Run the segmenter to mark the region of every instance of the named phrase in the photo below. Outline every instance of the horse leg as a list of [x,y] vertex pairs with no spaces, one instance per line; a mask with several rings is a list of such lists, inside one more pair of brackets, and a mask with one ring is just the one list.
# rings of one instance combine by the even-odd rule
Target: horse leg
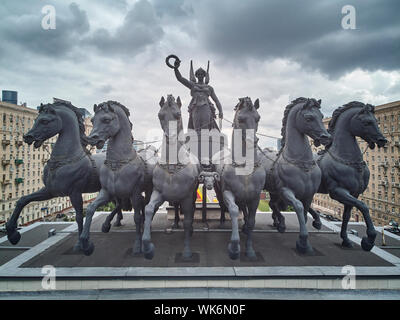
[[[302,201],[303,205],[304,213],[305,217],[305,221],[307,224],[308,213],[310,210],[313,197],[310,198]],[[316,212],[316,217],[314,218],[319,218],[319,216]],[[314,227],[314,222],[316,221],[313,221],[313,225]]]
[[247,230],[246,251],[246,256],[252,260],[254,260],[257,258],[253,246],[252,235],[253,237],[253,232],[255,224],[255,217],[259,202],[259,199],[255,199],[248,203],[247,208],[248,212],[247,225]]
[[346,205],[344,205],[343,218],[341,229],[341,233],[340,233],[342,240],[343,238],[342,246],[348,248],[352,248],[353,246],[352,242],[348,239],[347,230],[347,226],[350,219],[351,214],[352,206]]
[[[197,192],[198,187],[197,185],[193,192],[192,199],[192,218],[194,221],[194,217],[196,209]],[[193,222],[191,226],[190,235],[192,236],[194,231],[193,226]]]
[[164,201],[161,193],[156,190],[154,190],[151,195],[150,201],[145,208],[145,215],[144,228],[143,232],[142,241],[144,256],[147,259],[152,259],[154,256],[154,246],[151,240],[151,225],[153,216],[155,211],[162,203]]
[[335,200],[339,201],[345,205],[353,206],[357,208],[363,215],[367,228],[367,237],[363,237],[361,242],[362,250],[369,251],[373,248],[375,239],[377,234],[370,216],[368,207],[365,204],[365,203],[352,196],[349,191],[343,188],[336,188],[330,192],[330,197]]
[[225,215],[225,211],[223,207],[221,205],[220,210],[220,223],[219,228],[221,228],[221,230],[224,226],[226,219]]
[[102,226],[102,232],[104,233],[108,233],[111,227],[111,222],[117,212],[121,210],[121,207],[118,201],[116,201],[116,207],[106,218]]
[[123,216],[122,212],[121,207],[116,207],[113,211],[113,212],[115,211],[114,215],[117,214],[117,218],[113,225],[113,226],[118,227],[122,226],[121,221],[122,219],[123,221]]
[[[145,196],[144,205],[143,214],[145,218],[145,208],[150,201],[153,190],[152,186],[151,188],[147,188],[147,191],[145,191]],[[152,221],[154,217],[160,206],[163,202],[159,202],[154,208],[154,211],[151,219]]]
[[272,210],[272,217],[274,221],[273,226],[277,228],[277,230],[281,233],[285,232],[286,228],[285,219],[280,210],[279,202],[279,198],[276,196],[270,193],[271,198],[269,202],[270,207]]
[[142,228],[143,218],[142,213],[143,199],[139,190],[136,187],[136,191],[135,189],[131,198],[131,202],[134,210],[134,220],[135,224],[136,234],[133,246],[133,255],[139,255],[142,251]]
[[223,197],[220,189],[218,185],[216,184],[214,184],[215,193],[220,206],[220,223],[219,228],[223,228],[225,221],[226,221],[225,216],[225,209],[223,201]]
[[242,227],[242,232],[247,235],[248,233],[248,215],[249,215],[247,206],[245,205],[241,206],[240,207],[240,208],[243,213],[244,223]]
[[320,230],[322,226],[322,225],[319,214],[312,208],[310,207],[308,211],[312,216],[314,220],[312,223],[313,227],[318,230]]
[[193,223],[193,216],[194,212],[193,207],[193,202],[191,198],[185,198],[181,203],[181,208],[184,215],[184,247],[183,251],[182,256],[184,260],[190,260],[192,257],[192,253],[190,245],[190,239],[193,231],[192,227]]
[[302,202],[296,198],[292,190],[288,189],[289,188],[283,187],[281,195],[286,201],[293,206],[296,212],[298,218],[300,229],[299,239],[296,242],[296,248],[299,252],[304,253],[310,253],[313,251],[311,246],[308,240],[308,232],[306,226],[304,215],[304,208]]
[[203,185],[203,190],[202,209],[202,221],[205,225],[206,230],[207,229],[209,228],[207,218],[207,189],[205,185]]
[[69,196],[72,206],[74,207],[76,214],[76,220],[78,227],[78,240],[73,249],[74,251],[78,251],[80,250],[80,246],[79,237],[81,235],[83,228],[83,203],[82,194],[79,192],[74,192]]
[[94,201],[87,207],[86,213],[86,217],[84,225],[83,230],[79,238],[80,248],[87,256],[92,254],[94,250],[94,244],[89,241],[90,229],[93,216],[96,209],[100,206],[107,204],[110,200],[110,196],[106,190],[101,189],[98,195]]
[[174,203],[175,214],[174,221],[174,225],[173,223],[172,228],[177,229],[179,229],[179,224],[180,218],[179,213],[180,215],[179,208],[179,203]]
[[270,199],[269,204],[269,205],[272,210],[271,218],[273,219],[273,223],[272,225],[273,227],[277,227],[278,225],[278,218],[276,213],[275,211],[277,210],[275,210],[273,202]]
[[237,259],[240,254],[240,240],[238,228],[238,223],[239,209],[235,202],[235,198],[232,192],[227,190],[223,192],[224,200],[229,212],[231,218],[232,226],[231,240],[228,246],[229,255],[231,259]]
[[31,194],[21,197],[16,203],[16,205],[12,215],[9,220],[6,224],[7,237],[10,243],[14,245],[20,241],[21,236],[17,229],[18,225],[17,222],[21,212],[26,205],[33,201],[42,201],[47,200],[53,198],[53,197],[48,191],[45,187]]

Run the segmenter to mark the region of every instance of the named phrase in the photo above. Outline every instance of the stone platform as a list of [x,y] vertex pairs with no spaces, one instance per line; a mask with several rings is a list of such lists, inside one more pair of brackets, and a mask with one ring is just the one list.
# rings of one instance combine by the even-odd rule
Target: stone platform
[[[226,249],[230,238],[230,220],[220,229],[218,220],[209,221],[209,229],[205,230],[201,221],[195,221],[192,240],[193,260],[188,262],[179,258],[183,247],[183,229],[171,230],[171,223],[168,219],[166,210],[160,210],[155,217],[153,223],[152,235],[156,250],[154,260],[147,260],[142,256],[133,256],[131,252],[134,236],[133,214],[125,212],[121,227],[112,227],[108,234],[102,233],[100,229],[107,213],[96,213],[91,230],[91,239],[97,247],[91,256],[73,253],[72,248],[77,240],[76,223],[37,223],[20,231],[22,236],[21,242],[13,248],[4,237],[0,239],[0,291],[18,291],[41,290],[42,266],[49,265],[56,267],[57,290],[98,289],[190,287],[225,288],[241,287],[252,288],[285,288],[340,289],[344,275],[343,266],[349,265],[354,266],[356,273],[357,289],[400,289],[400,237],[386,233],[386,247],[382,246],[378,235],[375,248],[370,252],[363,251],[360,246],[361,237],[365,234],[362,223],[350,224],[348,228],[358,232],[358,236],[349,233],[349,237],[354,243],[354,249],[344,249],[340,246],[341,240],[338,233],[341,225],[323,220],[323,226],[320,231],[313,229],[310,216],[307,226],[310,233],[310,241],[314,249],[314,255],[300,255],[295,249],[295,242],[298,236],[298,223],[295,213],[285,213],[287,228],[286,234],[279,234],[272,226],[271,213],[257,213],[256,228],[254,235],[254,248],[257,253],[257,260],[249,261],[242,252],[239,260],[230,260]],[[241,232],[241,250],[245,249],[245,235]],[[55,235],[47,238],[47,234],[50,229],[56,229]]]

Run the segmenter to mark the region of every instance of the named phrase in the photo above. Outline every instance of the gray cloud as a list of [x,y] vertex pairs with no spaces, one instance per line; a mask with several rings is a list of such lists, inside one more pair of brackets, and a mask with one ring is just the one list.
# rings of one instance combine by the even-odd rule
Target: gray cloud
[[375,0],[353,1],[356,11],[357,30],[345,30],[341,28],[342,15],[341,10],[343,6],[349,4],[347,0],[341,1],[322,0],[317,2],[306,1],[274,0],[269,1],[257,0],[237,2],[233,3],[227,0],[193,2],[196,14],[201,24],[199,32],[205,47],[229,59],[242,60],[250,57],[261,59],[287,58],[298,62],[308,68],[317,69],[333,78],[360,67],[365,70],[400,70],[400,20],[397,15],[400,10],[400,2],[395,0],[379,1]]
[[41,25],[42,19],[45,15],[41,13],[42,3],[34,2],[29,9],[16,7],[22,10],[17,13],[11,4],[0,7],[0,14],[4,17],[1,21],[0,34],[3,44],[8,46],[10,45],[26,51],[54,58],[65,56],[75,48],[81,35],[87,33],[90,29],[88,19],[85,11],[81,10],[76,3],[71,3],[66,11],[57,6],[56,15],[56,30],[44,30]]
[[159,41],[163,36],[164,32],[156,17],[153,6],[146,0],[140,0],[130,9],[125,17],[123,24],[118,28],[114,34],[111,34],[108,30],[104,28],[96,30],[85,42],[99,50],[102,54],[109,55],[118,55],[133,56],[144,49],[148,46]]
[[[116,99],[131,109],[134,126],[133,132],[136,139],[154,140],[153,130],[160,131],[157,115],[161,95],[171,94],[181,97],[184,107],[183,119],[186,128],[188,115],[186,111],[191,97],[188,89],[176,81],[172,70],[165,65],[165,57],[172,52],[182,59],[181,71],[184,76],[189,76],[189,63],[192,58],[195,67],[205,67],[208,59],[211,63],[211,84],[222,104],[225,118],[232,120],[237,97],[250,96],[253,100],[260,98],[260,133],[279,136],[284,107],[292,100],[300,96],[322,98],[324,115],[329,116],[334,108],[350,101],[357,100],[378,105],[400,99],[399,90],[400,78],[398,52],[399,39],[398,3],[391,0],[379,1],[352,1],[357,11],[357,30],[341,30],[341,6],[347,2],[320,1],[254,0],[247,1],[175,0],[101,1],[81,0],[78,5],[52,0],[45,1],[33,0],[28,2],[5,0],[0,2],[0,41],[0,69],[3,89],[18,90],[21,101],[33,107],[43,102],[51,102],[53,96],[63,98],[91,111],[94,103]],[[42,9],[43,4],[53,4],[57,10],[57,31],[45,31],[41,29]],[[275,140],[260,138],[260,145],[275,145]],[[224,129],[229,137],[232,127],[224,121]]]
[[[178,19],[189,16],[188,15],[187,8],[185,8],[185,0],[171,0],[167,1],[163,0],[152,0],[152,3],[156,12],[158,16],[167,16],[174,17]],[[175,23],[178,21],[174,21]]]

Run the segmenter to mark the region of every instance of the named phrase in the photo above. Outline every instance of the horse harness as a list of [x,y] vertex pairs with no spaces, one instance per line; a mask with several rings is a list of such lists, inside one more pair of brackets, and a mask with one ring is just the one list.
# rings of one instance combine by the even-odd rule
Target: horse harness
[[50,171],[51,172],[52,172],[63,166],[67,165],[72,164],[79,161],[84,158],[88,154],[83,151],[80,154],[71,158],[67,157],[49,157],[51,158],[47,161],[47,165]]
[[308,172],[312,170],[317,164],[317,162],[313,159],[314,160],[310,160],[302,161],[303,160],[290,159],[286,156],[285,156],[283,152],[281,153],[284,160],[293,165],[301,169],[306,172]]
[[341,158],[334,155],[328,149],[323,150],[325,151],[319,159],[318,162],[320,162],[324,155],[327,153],[336,161],[347,166],[349,166],[355,169],[356,169],[359,174],[358,177],[359,183],[362,188],[364,188],[363,174],[366,167],[366,163],[364,160],[358,161],[349,161],[341,159]]
[[[366,166],[366,162],[364,160],[358,161],[350,161],[344,160],[332,154],[329,150],[330,149],[325,149],[326,152],[336,161],[345,165],[350,166],[354,168],[359,172],[363,172]],[[319,160],[320,161],[325,153],[324,153]]]
[[87,151],[82,151],[82,153],[78,155],[71,158],[61,157],[52,157],[47,161],[47,165],[51,174],[54,174],[56,170],[66,165],[74,164],[75,163],[81,160],[87,156],[91,162],[92,166],[91,174],[89,178],[88,185],[89,189],[96,189],[99,183],[99,177],[97,172],[97,168],[95,160],[91,157],[91,154]]
[[166,164],[157,163],[158,166],[169,174],[172,175],[173,175],[177,173],[187,165],[180,163],[174,164],[164,163]]
[[259,149],[266,158],[274,162],[269,170],[270,172],[267,176],[267,177],[271,178],[266,180],[270,180],[269,184],[267,181],[267,183],[269,188],[268,189],[272,191],[275,190],[274,175],[273,173],[278,160],[281,155],[282,155],[282,157],[286,162],[299,168],[305,172],[309,172],[310,171],[317,165],[317,163],[314,159],[305,161],[300,160],[290,159],[286,156],[285,156],[283,152],[283,148],[278,152],[277,157],[273,159],[266,155],[263,150],[259,147]]
[[[258,161],[254,163],[252,172],[249,174],[245,176],[250,176],[255,172],[257,168],[261,166],[261,159],[258,159]],[[232,160],[232,164],[231,164],[233,168],[242,168],[246,167],[246,163],[241,164],[236,162],[237,161]],[[219,172],[220,177],[222,177],[225,169],[226,164],[224,163],[222,167],[220,174]]]
[[114,160],[106,159],[104,162],[105,166],[109,168],[112,171],[119,171],[121,168],[130,163],[138,158],[142,160],[142,161],[146,166],[146,164],[143,159],[142,159],[135,154],[133,157],[126,159],[118,160]]

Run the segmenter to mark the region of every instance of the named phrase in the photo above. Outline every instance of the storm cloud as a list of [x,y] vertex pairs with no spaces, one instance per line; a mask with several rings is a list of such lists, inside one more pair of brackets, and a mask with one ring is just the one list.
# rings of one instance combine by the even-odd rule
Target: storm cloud
[[146,0],[140,0],[134,4],[132,8],[127,13],[121,26],[112,35],[107,29],[103,28],[95,30],[93,34],[90,38],[84,40],[83,43],[87,43],[97,48],[100,52],[102,54],[110,55],[121,54],[133,56],[137,53],[143,50],[147,46],[157,42],[161,39],[164,33],[163,30],[158,21],[153,6]]
[[[0,40],[0,57],[1,89],[18,90],[21,101],[32,107],[52,101],[53,97],[65,99],[91,111],[93,104],[115,99],[131,109],[134,137],[141,140],[154,140],[154,134],[160,130],[157,117],[159,97],[169,94],[181,97],[184,106],[183,119],[186,125],[188,116],[186,109],[191,98],[189,90],[177,81],[172,70],[165,65],[165,57],[175,53],[182,60],[180,71],[188,78],[190,61],[197,67],[205,67],[210,59],[210,81],[223,107],[225,119],[232,120],[234,107],[240,97],[260,98],[260,133],[280,137],[281,120],[285,106],[292,100],[301,96],[322,99],[322,110],[326,117],[337,107],[354,100],[377,104],[400,100],[400,2],[395,0],[320,1],[258,0],[239,1],[225,0],[109,0],[54,1],[28,1],[2,0],[0,4]],[[55,30],[43,30],[40,24],[44,15],[40,10],[47,4],[55,6],[57,26]],[[354,5],[356,12],[356,30],[344,30],[341,25],[343,5]],[[260,138],[260,145],[275,145],[275,140]],[[224,122],[224,131],[229,137],[231,128],[229,122]]]
[[207,49],[218,53],[230,59],[242,60],[251,57],[261,60],[279,58],[286,58],[300,63],[306,67],[319,70],[329,76],[336,77],[358,68],[371,71],[378,70],[400,70],[400,20],[398,16],[400,9],[400,2],[395,0],[382,1],[374,0],[352,1],[356,14],[356,30],[343,29],[341,23],[343,16],[342,9],[349,1],[332,1],[328,0],[314,1],[301,0],[297,1],[285,0],[255,0],[234,2],[227,0],[213,1],[207,0],[193,3],[197,17],[201,17],[199,30],[202,41]]
[[56,29],[49,31],[42,28],[42,20],[45,15],[40,12],[43,5],[37,2],[33,2],[31,6],[18,6],[19,10],[11,10],[14,2],[6,1],[0,7],[0,13],[2,17],[0,24],[0,34],[3,45],[9,45],[17,47],[18,49],[38,54],[57,58],[68,55],[69,52],[74,49],[80,36],[86,34],[90,28],[86,12],[80,9],[76,3],[72,3],[66,8],[58,11],[56,22]]

